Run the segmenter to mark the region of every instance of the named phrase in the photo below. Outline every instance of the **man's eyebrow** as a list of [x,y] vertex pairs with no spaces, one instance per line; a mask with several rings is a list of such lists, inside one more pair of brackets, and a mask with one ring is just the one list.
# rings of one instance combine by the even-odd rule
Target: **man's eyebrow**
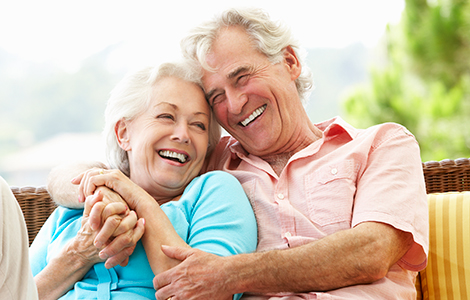
[[241,73],[243,73],[249,71],[251,68],[248,66],[241,66],[237,68],[229,73],[227,76],[228,79],[232,79],[236,77]]
[[[232,79],[236,77],[241,73],[247,72],[251,70],[251,67],[249,66],[241,66],[237,68],[229,73],[228,72],[227,79]],[[206,93],[205,92],[206,98],[206,99],[210,100],[214,93],[216,93],[217,89],[213,89]]]

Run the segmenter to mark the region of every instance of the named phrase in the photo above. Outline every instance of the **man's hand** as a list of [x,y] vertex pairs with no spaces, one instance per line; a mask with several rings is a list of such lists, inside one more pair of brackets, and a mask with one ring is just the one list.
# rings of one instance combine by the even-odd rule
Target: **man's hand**
[[[159,274],[153,279],[154,287],[157,291],[155,295],[157,299],[167,299],[171,297],[178,299],[197,299],[195,300],[220,299],[224,300],[231,299],[234,292],[232,292],[227,279],[223,270],[223,265],[225,264],[226,258],[204,252],[200,250],[191,248],[162,246],[162,251],[169,257],[182,261],[179,265],[169,270]],[[210,283],[210,288],[207,284]]]

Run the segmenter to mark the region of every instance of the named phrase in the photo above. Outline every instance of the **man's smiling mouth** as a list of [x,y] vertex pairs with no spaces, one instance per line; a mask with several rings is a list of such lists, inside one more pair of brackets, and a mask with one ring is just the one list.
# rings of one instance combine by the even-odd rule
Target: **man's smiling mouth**
[[266,104],[261,107],[255,110],[249,117],[242,121],[240,123],[245,127],[259,116],[264,112],[267,106]]
[[159,150],[159,155],[164,158],[173,160],[177,161],[181,163],[185,163],[186,162],[188,157],[186,155],[167,150],[161,150],[160,152]]

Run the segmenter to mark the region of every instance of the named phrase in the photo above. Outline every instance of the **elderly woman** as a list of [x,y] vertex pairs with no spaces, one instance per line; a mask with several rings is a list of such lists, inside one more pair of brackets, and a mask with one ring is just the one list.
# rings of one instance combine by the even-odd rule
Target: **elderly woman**
[[[94,193],[97,200],[119,194],[139,219],[135,228],[136,236],[143,234],[129,259],[126,267],[118,266],[108,269],[104,263],[106,257],[100,257],[100,251],[105,245],[94,244],[98,231],[93,229],[84,211],[59,207],[49,218],[35,239],[31,249],[30,260],[40,299],[156,299],[152,282],[153,276],[179,263],[164,255],[161,249],[163,245],[176,245],[196,248],[222,256],[255,251],[257,242],[257,229],[253,211],[239,182],[229,174],[218,171],[199,175],[205,158],[216,144],[221,132],[215,122],[198,81],[192,78],[187,66],[178,64],[165,64],[155,70],[147,68],[124,79],[113,91],[107,105],[105,132],[109,170],[95,169],[88,171],[82,178],[82,186],[89,194]],[[117,202],[107,206],[103,211],[103,216],[130,215],[126,206]]]

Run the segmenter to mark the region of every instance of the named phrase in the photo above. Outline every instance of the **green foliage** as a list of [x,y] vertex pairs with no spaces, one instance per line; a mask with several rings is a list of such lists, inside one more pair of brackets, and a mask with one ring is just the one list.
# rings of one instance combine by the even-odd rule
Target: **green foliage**
[[414,133],[420,145],[422,160],[439,160],[447,158],[470,157],[470,120],[470,67],[469,18],[463,16],[470,16],[470,5],[465,1],[437,1],[407,0],[400,25],[389,29],[387,36],[387,49],[388,63],[385,68],[371,70],[371,84],[356,89],[342,104],[348,119],[357,126],[364,127],[385,122],[396,122],[402,124]]

